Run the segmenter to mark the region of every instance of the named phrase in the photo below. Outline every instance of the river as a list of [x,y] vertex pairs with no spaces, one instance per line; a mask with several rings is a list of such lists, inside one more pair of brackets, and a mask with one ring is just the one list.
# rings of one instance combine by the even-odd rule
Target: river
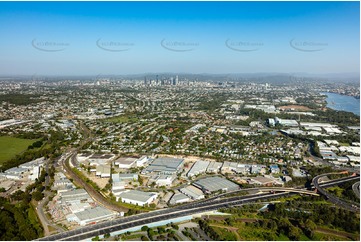
[[351,112],[359,116],[360,116],[360,100],[350,96],[342,95],[334,93],[323,92],[320,94],[327,95],[326,102],[327,100],[327,107],[336,110],[346,111]]

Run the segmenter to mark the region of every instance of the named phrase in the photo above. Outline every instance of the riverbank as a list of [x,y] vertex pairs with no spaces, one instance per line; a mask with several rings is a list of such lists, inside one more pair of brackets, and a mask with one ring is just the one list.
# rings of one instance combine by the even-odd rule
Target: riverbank
[[319,93],[327,96],[326,100],[327,104],[327,107],[335,110],[351,112],[358,116],[360,116],[360,99],[356,99],[355,97],[348,96],[334,93],[324,92]]

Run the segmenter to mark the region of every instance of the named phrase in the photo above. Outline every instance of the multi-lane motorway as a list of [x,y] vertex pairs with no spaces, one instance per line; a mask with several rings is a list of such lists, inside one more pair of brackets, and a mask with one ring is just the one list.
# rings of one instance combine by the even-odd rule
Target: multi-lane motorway
[[[347,201],[342,200],[334,195],[329,193],[324,189],[326,187],[321,185],[323,183],[319,183],[319,179],[330,174],[336,174],[334,173],[327,173],[329,174],[325,174],[319,175],[313,178],[313,183],[315,187],[318,191],[320,193],[327,197],[329,201],[348,210],[357,212],[358,210],[359,212],[359,205],[355,203],[345,202]],[[337,181],[331,181],[331,183],[328,183],[328,187],[329,186],[335,185],[341,182],[345,182],[350,181],[357,179],[359,180],[360,179],[359,175],[355,176],[338,179]]]
[[[272,199],[288,195],[291,193],[304,193],[305,190],[299,189],[290,189],[290,191],[282,191],[278,193],[272,193],[258,194],[243,196],[228,197],[222,198],[220,197],[192,203],[185,205],[150,212],[132,216],[121,218],[92,225],[74,230],[53,235],[39,239],[40,240],[50,241],[55,240],[73,240],[71,241],[88,239],[96,236],[117,231],[145,225],[153,222],[157,222],[171,219],[195,214],[208,211],[216,210],[220,208],[243,204],[252,203],[262,199]],[[350,177],[348,178],[344,178],[322,184],[317,184],[317,187],[321,188],[333,184],[356,179],[358,177]]]
[[225,207],[242,204],[251,203],[261,199],[277,198],[289,194],[286,192],[280,192],[282,193],[270,194],[259,194],[247,196],[226,198],[193,203],[189,204],[186,206],[164,209],[146,213],[118,219],[97,224],[50,236],[39,239],[47,241],[52,240],[82,240],[100,235],[134,227],[139,226],[146,225],[153,222],[156,222],[195,214],[208,211],[216,210],[220,208]]

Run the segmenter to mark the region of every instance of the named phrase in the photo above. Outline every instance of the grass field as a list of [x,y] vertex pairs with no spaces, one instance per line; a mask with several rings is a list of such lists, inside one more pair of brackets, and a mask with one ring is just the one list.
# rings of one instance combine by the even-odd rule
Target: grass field
[[109,122],[120,123],[124,123],[133,122],[137,121],[137,118],[135,116],[131,116],[123,115],[122,116],[118,116],[105,119],[104,121]]
[[29,145],[33,144],[36,140],[32,140],[26,139],[16,138],[8,136],[0,136],[0,164],[12,158],[17,154],[18,154],[27,149]]

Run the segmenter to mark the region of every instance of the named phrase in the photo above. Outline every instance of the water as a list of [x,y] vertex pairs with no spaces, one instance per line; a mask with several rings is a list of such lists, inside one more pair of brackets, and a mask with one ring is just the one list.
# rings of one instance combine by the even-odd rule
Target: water
[[351,112],[359,116],[360,116],[360,100],[350,96],[342,95],[333,93],[329,93],[325,92],[320,94],[327,95],[326,102],[327,100],[327,107],[336,110],[346,111]]

